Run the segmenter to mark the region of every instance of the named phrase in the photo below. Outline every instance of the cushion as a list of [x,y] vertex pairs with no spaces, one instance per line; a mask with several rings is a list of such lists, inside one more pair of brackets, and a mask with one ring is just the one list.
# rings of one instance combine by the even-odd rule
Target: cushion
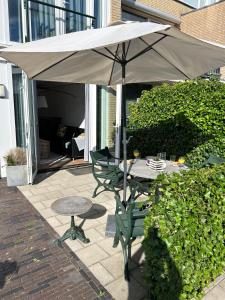
[[67,128],[67,126],[65,126],[61,124],[60,124],[58,128],[56,136],[57,134],[58,137],[62,137],[61,138],[65,136]]

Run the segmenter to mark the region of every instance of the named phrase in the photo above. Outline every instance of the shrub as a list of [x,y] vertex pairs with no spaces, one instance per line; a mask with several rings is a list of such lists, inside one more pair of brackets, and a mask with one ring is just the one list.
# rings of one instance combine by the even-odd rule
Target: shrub
[[131,104],[129,108],[130,114],[128,122],[129,134],[134,136],[129,145],[128,151],[130,156],[132,148],[139,148],[143,156],[148,155],[154,155],[165,150],[169,155],[174,154],[178,156],[185,156],[189,165],[198,167],[210,154],[225,157],[225,117],[224,113],[225,109],[225,84],[215,80],[208,81],[200,79],[172,84],[173,85],[165,84],[154,88],[149,91],[143,91],[139,103]]
[[222,273],[225,265],[225,246],[224,248],[225,234],[224,220],[225,212],[225,165],[218,165],[211,168],[203,168],[199,170],[194,169],[179,174],[175,174],[168,176],[163,175],[159,180],[161,185],[159,199],[153,206],[145,220],[145,235],[144,246],[146,258],[145,265],[145,271],[146,277],[153,299],[162,300],[177,300],[200,299],[203,293],[204,288],[213,280]]
[[6,164],[9,166],[21,165],[25,165],[26,163],[26,153],[25,149],[18,147],[10,150],[9,151],[5,157],[4,157],[6,161]]

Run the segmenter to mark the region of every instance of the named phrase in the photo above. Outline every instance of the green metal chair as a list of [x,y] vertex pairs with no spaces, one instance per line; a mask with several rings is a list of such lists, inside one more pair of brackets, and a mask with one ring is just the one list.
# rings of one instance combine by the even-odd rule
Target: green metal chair
[[123,173],[115,163],[115,159],[117,159],[110,154],[108,147],[105,148],[97,151],[90,151],[90,153],[92,161],[92,172],[94,177],[97,182],[97,185],[93,193],[93,198],[97,196],[97,190],[101,187],[103,187],[105,191],[106,190],[112,191],[114,192],[119,186],[119,185],[123,178]]
[[217,156],[211,154],[202,164],[201,167],[205,167],[209,166],[216,165],[220,164],[225,163],[225,159],[221,157]]
[[[139,193],[140,183],[136,183],[132,182],[130,188],[131,193],[129,198],[127,202],[121,200],[119,193],[115,191],[116,209],[115,215],[116,231],[113,245],[114,249],[120,242],[122,247],[124,259],[124,274],[125,280],[129,280],[129,263],[131,259],[131,250],[132,242],[137,238],[135,237],[140,237],[144,235],[144,219],[150,208],[150,204],[146,201],[138,202],[137,200],[137,196]],[[126,205],[123,204],[126,203]]]

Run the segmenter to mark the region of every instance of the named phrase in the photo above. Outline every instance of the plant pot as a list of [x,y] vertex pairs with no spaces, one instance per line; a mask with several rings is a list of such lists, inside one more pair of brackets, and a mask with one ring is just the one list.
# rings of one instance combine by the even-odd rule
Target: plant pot
[[8,166],[6,167],[7,181],[7,185],[10,186],[15,186],[26,185],[28,184],[27,175],[27,165],[18,165],[16,166]]

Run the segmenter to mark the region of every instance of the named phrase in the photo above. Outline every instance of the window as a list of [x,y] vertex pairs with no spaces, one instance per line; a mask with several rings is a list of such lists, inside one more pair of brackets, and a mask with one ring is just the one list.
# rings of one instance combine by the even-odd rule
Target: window
[[128,12],[123,10],[122,13],[122,20],[125,21],[136,21],[143,22],[147,21],[147,19],[141,16],[137,15],[133,13]]
[[[32,40],[36,40],[48,37],[53,36],[56,34],[55,18],[55,8],[51,7],[45,5],[32,2],[30,2],[30,16],[31,30],[31,34]],[[44,2],[55,5],[54,0],[41,0]]]
[[9,24],[10,40],[13,41],[18,42],[22,42],[22,24],[21,5],[21,0],[16,0],[18,1],[12,0],[8,0],[8,6],[9,20]]
[[219,1],[220,0],[198,0],[198,8],[204,7],[205,6],[210,5]]
[[102,9],[103,3],[102,5],[102,0],[94,0],[94,18],[95,16],[94,25],[95,28],[99,28],[102,27],[102,13],[103,13]]
[[[87,17],[80,15],[68,12],[66,12],[66,33],[67,33],[84,30],[87,28]],[[71,0],[68,2],[66,2],[66,8],[74,11],[75,12],[84,13],[85,15],[86,11],[86,1],[82,0]]]

